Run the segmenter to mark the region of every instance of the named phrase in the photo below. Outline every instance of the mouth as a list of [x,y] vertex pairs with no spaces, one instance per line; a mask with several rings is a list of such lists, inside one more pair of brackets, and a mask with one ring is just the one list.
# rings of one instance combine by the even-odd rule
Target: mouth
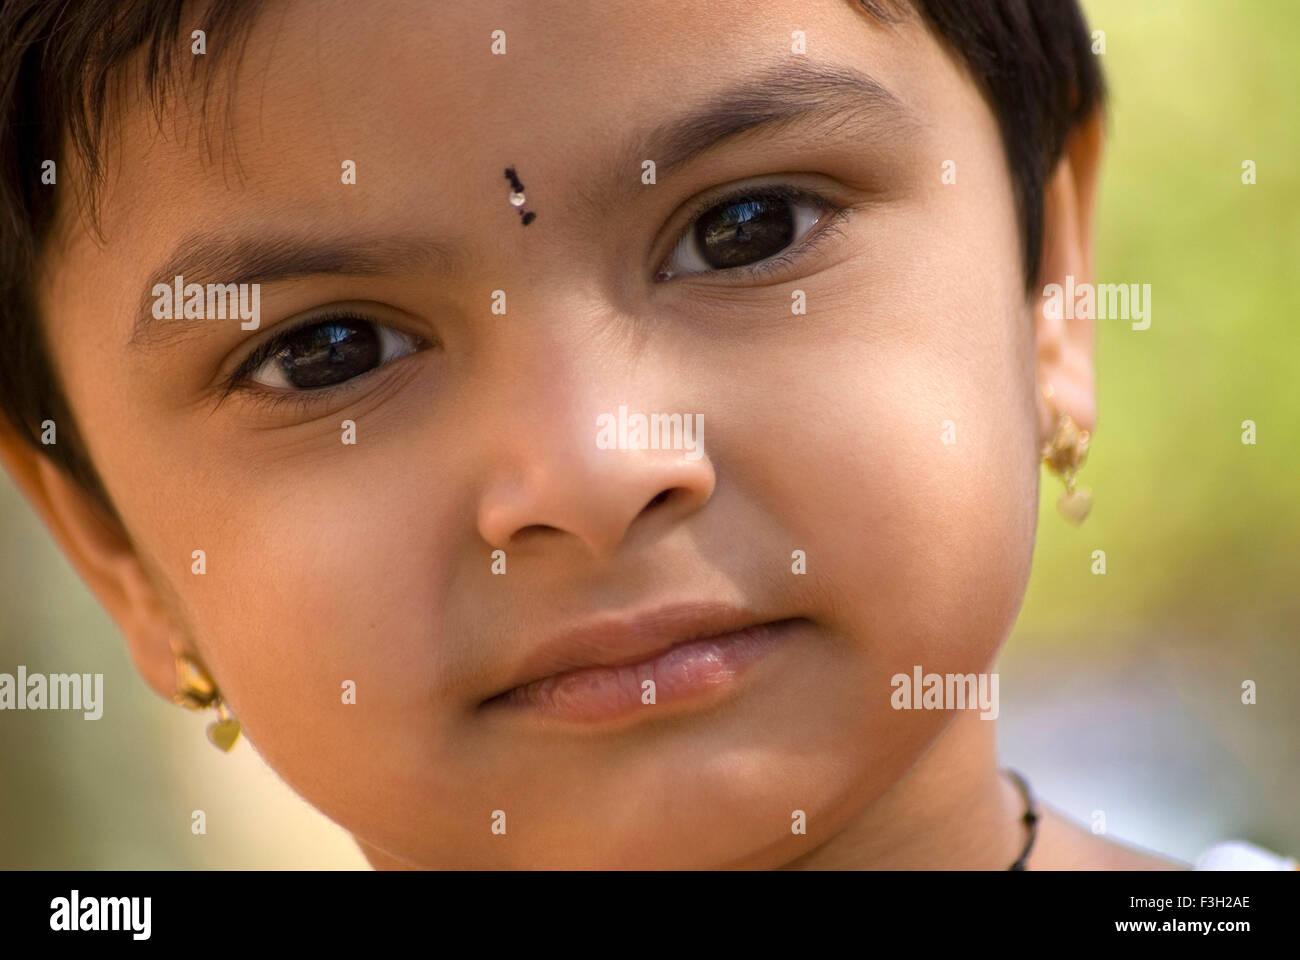
[[669,606],[638,615],[605,617],[551,638],[520,666],[510,687],[480,703],[481,709],[523,711],[581,724],[593,724],[627,718],[638,713],[647,716],[689,703],[713,702],[736,687],[747,668],[793,638],[810,623],[802,617],[770,620],[738,608],[708,603]]

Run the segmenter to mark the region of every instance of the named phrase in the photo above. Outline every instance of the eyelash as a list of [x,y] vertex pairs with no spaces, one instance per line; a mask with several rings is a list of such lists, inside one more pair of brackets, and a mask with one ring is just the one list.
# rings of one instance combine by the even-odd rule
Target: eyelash
[[840,224],[852,213],[851,208],[839,205],[817,192],[787,184],[767,184],[758,186],[742,187],[720,197],[711,197],[695,204],[686,218],[686,225],[677,235],[656,272],[656,278],[660,277],[673,254],[692,229],[700,216],[717,207],[745,200],[760,199],[794,201],[811,201],[826,210],[807,237],[798,241],[782,252],[754,264],[671,276],[655,282],[669,282],[686,277],[709,275],[732,275],[739,272],[758,278],[769,276],[797,263],[828,239],[844,236]]
[[[308,329],[333,322],[362,322],[379,328],[387,325],[355,309],[340,309],[324,312],[275,334],[251,351],[224,382],[219,402],[223,402],[233,393],[238,391],[273,409],[280,409],[284,403],[294,403],[296,412],[304,411],[318,402],[331,396],[395,361],[385,362],[349,380],[327,387],[289,391],[275,390],[254,384],[249,378],[297,335]],[[422,338],[413,338],[419,341],[417,351],[428,345]]]

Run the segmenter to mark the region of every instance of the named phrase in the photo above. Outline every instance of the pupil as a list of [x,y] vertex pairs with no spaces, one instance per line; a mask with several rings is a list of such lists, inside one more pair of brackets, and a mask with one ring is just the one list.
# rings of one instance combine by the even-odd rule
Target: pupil
[[794,238],[795,226],[793,214],[787,201],[758,198],[750,200],[731,201],[714,208],[699,218],[695,227],[696,242],[704,260],[714,269],[723,269],[750,264],[774,255],[789,245]]
[[378,366],[381,353],[379,336],[374,327],[367,323],[329,322],[307,329],[296,335],[277,354],[278,363],[288,382],[300,390],[329,386],[348,380]]

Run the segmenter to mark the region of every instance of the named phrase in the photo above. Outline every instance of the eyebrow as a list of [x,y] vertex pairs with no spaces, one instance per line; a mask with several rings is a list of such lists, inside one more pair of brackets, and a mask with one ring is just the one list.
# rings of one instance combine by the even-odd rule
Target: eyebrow
[[176,276],[182,276],[185,285],[264,283],[321,275],[373,276],[413,269],[434,269],[449,274],[455,267],[458,259],[446,246],[431,239],[397,236],[358,236],[336,237],[298,234],[243,236],[226,234],[196,233],[181,241],[149,280],[142,295],[129,345],[148,348],[186,338],[184,334],[197,331],[203,325],[179,319],[160,319],[153,316],[153,288],[159,284],[172,285]]
[[639,189],[642,163],[654,160],[656,181],[675,172],[708,151],[745,133],[760,129],[773,133],[797,122],[826,122],[828,133],[846,128],[864,135],[905,135],[921,128],[921,122],[898,97],[866,73],[845,65],[794,58],[765,66],[748,77],[714,94],[685,114],[661,122],[622,151],[611,181],[630,186],[621,193]]

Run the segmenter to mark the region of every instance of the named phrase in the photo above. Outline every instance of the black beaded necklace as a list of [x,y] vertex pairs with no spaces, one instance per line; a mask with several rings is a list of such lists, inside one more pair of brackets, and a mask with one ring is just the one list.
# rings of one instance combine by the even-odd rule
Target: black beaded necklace
[[1035,808],[1033,796],[1025,779],[1015,771],[1007,768],[1003,771],[1013,779],[1025,799],[1026,811],[1021,819],[1029,830],[1029,837],[1019,857],[1008,869],[1012,871],[1022,871],[1026,869],[1026,862],[1035,841],[1037,824],[1039,816]]

